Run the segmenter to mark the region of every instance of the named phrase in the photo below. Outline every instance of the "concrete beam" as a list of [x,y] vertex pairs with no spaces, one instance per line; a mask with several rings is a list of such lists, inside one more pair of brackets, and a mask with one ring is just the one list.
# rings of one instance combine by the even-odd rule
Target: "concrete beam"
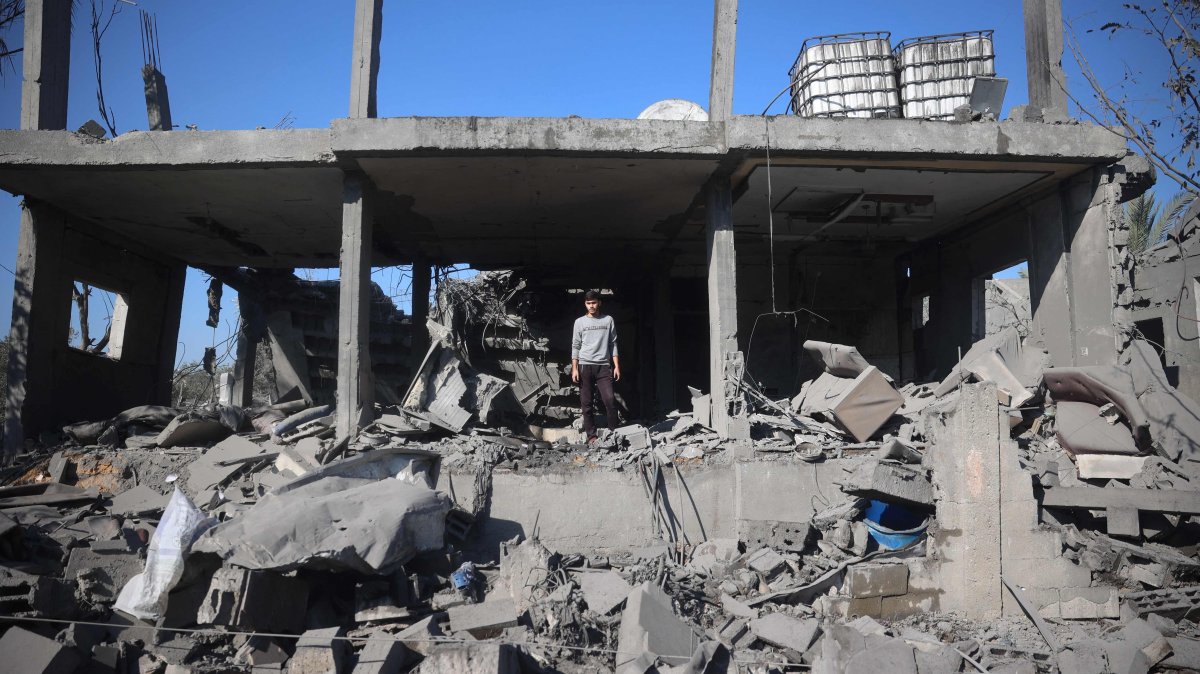
[[729,437],[729,401],[726,388],[726,362],[729,355],[738,352],[737,330],[736,256],[731,191],[727,181],[715,180],[706,187],[707,276],[709,331],[711,417],[713,428],[723,437]]
[[66,131],[0,131],[0,165],[28,167],[49,167],[72,166],[92,168],[106,166],[130,168],[226,168],[247,167],[264,168],[330,166],[336,163],[330,144],[330,132],[325,129],[291,129],[285,130],[206,131],[180,131],[169,134],[154,132],[129,132],[109,141],[99,142]]
[[830,119],[781,116],[764,118],[757,116],[735,116],[726,123],[726,138],[730,150],[765,151],[765,125],[769,125],[772,157],[785,156],[790,153],[826,153],[848,157],[861,156],[876,161],[888,159],[936,159],[1020,161],[1052,160],[1056,162],[1107,164],[1120,160],[1127,154],[1124,140],[1104,127],[1089,124],[1063,125],[1011,121],[962,124],[906,119]]
[[344,180],[342,239],[340,262],[339,322],[338,339],[340,343],[337,376],[337,404],[336,425],[338,438],[352,438],[357,435],[362,417],[371,414],[372,392],[370,371],[369,334],[369,304],[371,296],[370,262],[373,228],[370,187],[365,177],[355,172],[346,172]]
[[70,52],[71,0],[26,0],[24,15],[23,77],[22,90],[21,129],[65,129],[67,121]]
[[714,14],[712,51],[710,81],[709,121],[725,121],[732,116],[738,6],[738,0],[714,0]]
[[1059,118],[1067,118],[1067,106],[1066,77],[1062,67],[1063,37],[1062,0],[1023,0],[1027,70],[1028,98],[1030,106],[1057,113]]
[[377,85],[380,62],[380,44],[382,29],[382,16],[383,0],[357,0],[356,4],[351,78],[350,105],[349,117],[354,118],[377,118]]
[[724,139],[719,126],[707,123],[661,120],[562,118],[478,117],[444,117],[440,118],[398,117],[382,119],[339,119],[332,122],[332,139],[334,151],[340,156],[370,156],[495,153],[634,155],[651,153],[663,156],[713,156],[724,152]]

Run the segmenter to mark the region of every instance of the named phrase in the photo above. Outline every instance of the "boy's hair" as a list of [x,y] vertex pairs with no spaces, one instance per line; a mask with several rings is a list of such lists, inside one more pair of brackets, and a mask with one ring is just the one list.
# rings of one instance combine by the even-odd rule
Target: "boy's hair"
[[585,301],[598,300],[602,300],[600,293],[594,290],[588,290],[584,297]]

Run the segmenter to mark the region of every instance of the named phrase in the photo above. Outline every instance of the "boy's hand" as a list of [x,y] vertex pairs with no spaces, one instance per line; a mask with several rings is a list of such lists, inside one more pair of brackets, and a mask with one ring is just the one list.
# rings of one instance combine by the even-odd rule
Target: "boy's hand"
[[613,372],[613,378],[614,382],[619,381],[621,377],[621,371],[619,365],[614,365]]
[[579,383],[580,379],[579,372],[578,368],[573,366],[572,368],[571,375],[572,381],[577,384]]

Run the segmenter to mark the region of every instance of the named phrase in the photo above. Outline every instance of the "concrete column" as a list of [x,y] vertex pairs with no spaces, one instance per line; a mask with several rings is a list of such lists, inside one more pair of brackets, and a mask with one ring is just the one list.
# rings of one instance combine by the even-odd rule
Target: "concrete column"
[[672,260],[667,256],[657,267],[654,278],[653,293],[653,309],[656,410],[660,415],[677,408],[676,392],[674,315],[671,302],[671,272]]
[[1067,113],[1066,77],[1062,67],[1063,39],[1062,0],[1023,0],[1029,106],[1056,113],[1053,117],[1065,118]]
[[339,319],[339,349],[337,379],[337,434],[339,438],[356,436],[362,417],[370,415],[371,397],[369,339],[369,305],[371,294],[370,264],[371,260],[373,223],[368,182],[364,175],[354,172],[346,172],[344,176],[342,239],[340,262]]
[[429,259],[419,254],[414,257],[412,268],[412,333],[411,337],[412,349],[410,362],[412,375],[415,376],[428,350],[430,342],[428,330],[426,326],[429,312],[429,296],[431,288],[431,267]]
[[181,262],[174,261],[167,264],[163,303],[159,321],[158,333],[159,337],[155,379],[156,385],[154,400],[171,401],[174,373],[186,278],[187,266]]
[[[4,458],[9,461],[21,450],[25,436],[24,429],[41,426],[39,414],[43,416],[49,411],[36,404],[26,405],[26,401],[48,403],[51,388],[50,373],[52,368],[54,344],[49,341],[50,335],[59,334],[64,341],[70,317],[61,315],[64,311],[69,312],[67,288],[61,283],[61,257],[53,252],[62,249],[65,232],[64,222],[57,218],[50,217],[37,205],[26,201],[22,204],[15,277],[7,380],[8,384],[4,439]],[[64,295],[55,298],[56,290],[62,290]],[[56,334],[55,329],[60,326],[64,329]]]
[[24,43],[22,56],[23,68],[21,129],[61,130],[66,128],[70,56],[71,0],[26,0],[24,18]]
[[265,333],[266,321],[261,304],[247,293],[239,291],[238,303],[240,319],[240,329],[237,338],[233,394],[234,404],[249,408],[253,403],[253,385],[256,368],[257,350],[258,345]]
[[709,339],[710,361],[710,387],[713,428],[723,437],[729,437],[729,398],[726,385],[725,367],[729,356],[738,352],[737,322],[736,255],[734,235],[731,190],[727,180],[715,180],[706,187],[707,234]]
[[356,0],[354,41],[353,46],[349,117],[354,118],[377,118],[377,85],[380,62],[380,43],[382,27],[382,14],[383,0]]
[[714,16],[709,108],[709,121],[726,121],[732,114],[737,15],[738,11],[738,0],[714,0]]
[[1033,335],[1042,340],[1056,366],[1106,365],[1115,362],[1117,338],[1114,323],[1115,290],[1112,269],[1111,227],[1120,215],[1115,187],[1101,170],[1084,172],[1059,186],[1059,191],[1030,206],[1030,285]]
[[142,69],[149,130],[156,131],[170,131],[173,127],[169,103],[168,93],[164,75],[156,68],[146,65]]

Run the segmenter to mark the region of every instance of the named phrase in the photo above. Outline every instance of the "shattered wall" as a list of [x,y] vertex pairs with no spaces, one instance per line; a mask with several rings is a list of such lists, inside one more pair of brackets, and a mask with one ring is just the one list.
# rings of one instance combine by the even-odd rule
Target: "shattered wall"
[[1200,255],[1200,236],[1196,236],[1200,220],[1192,219],[1180,232],[1182,241],[1169,240],[1152,247],[1139,257],[1131,272],[1131,288],[1126,305],[1134,325],[1157,350],[1168,378],[1180,391],[1193,399],[1200,399],[1200,319],[1200,300],[1196,299],[1200,286],[1200,262],[1194,259]]
[[[8,437],[30,437],[78,420],[107,418],[136,405],[169,403],[185,273],[184,263],[142,252],[139,246],[107,233],[102,237],[95,234],[88,224],[51,207],[27,202],[26,207],[37,211],[37,264],[33,279],[18,279],[14,301],[14,327],[28,330],[28,353],[14,352],[9,364],[9,383],[25,382],[10,389],[7,424]],[[77,279],[121,293],[129,307],[124,327],[120,359],[85,352],[68,345],[73,283]],[[25,381],[25,368],[40,374],[34,379]],[[22,430],[15,433],[14,424],[21,424]]]

